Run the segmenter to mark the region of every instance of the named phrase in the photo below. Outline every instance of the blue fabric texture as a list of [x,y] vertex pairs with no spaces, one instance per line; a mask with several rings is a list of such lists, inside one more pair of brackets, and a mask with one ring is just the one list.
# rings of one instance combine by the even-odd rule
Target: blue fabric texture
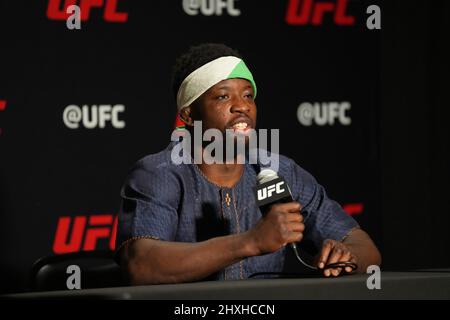
[[[221,187],[209,181],[195,164],[185,164],[175,165],[171,160],[171,151],[175,143],[171,143],[166,149],[156,154],[149,155],[137,162],[130,172],[121,191],[122,203],[119,216],[116,245],[117,249],[127,240],[139,237],[152,237],[167,241],[192,242],[202,241],[218,236],[241,233],[255,226],[262,215],[256,204],[253,189],[256,185],[259,166],[245,164],[244,172],[238,183],[232,188]],[[293,198],[301,203],[305,226],[304,239],[313,243],[319,249],[325,239],[341,240],[358,224],[353,218],[346,214],[338,203],[328,198],[324,188],[319,184],[313,176],[299,166],[291,159],[280,155],[278,175],[284,178],[290,187]],[[287,246],[273,253],[247,258],[215,274],[213,278],[219,280],[229,280],[244,279],[255,273],[268,272],[282,272],[286,251],[289,247]]]

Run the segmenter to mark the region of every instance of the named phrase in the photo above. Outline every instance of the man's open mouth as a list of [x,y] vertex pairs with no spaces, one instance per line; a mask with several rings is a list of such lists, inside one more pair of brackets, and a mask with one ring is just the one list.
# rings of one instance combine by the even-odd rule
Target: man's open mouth
[[248,124],[244,122],[240,122],[236,124],[233,127],[233,129],[238,130],[245,130],[248,126]]
[[231,128],[232,129],[234,133],[247,133],[251,130],[252,126],[250,122],[250,120],[243,118],[245,119],[238,119],[232,123]]

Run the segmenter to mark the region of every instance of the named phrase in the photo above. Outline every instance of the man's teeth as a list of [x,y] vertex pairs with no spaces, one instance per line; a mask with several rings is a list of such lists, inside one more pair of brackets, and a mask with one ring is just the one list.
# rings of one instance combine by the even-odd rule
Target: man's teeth
[[238,123],[233,126],[234,129],[243,130],[247,128],[247,123]]

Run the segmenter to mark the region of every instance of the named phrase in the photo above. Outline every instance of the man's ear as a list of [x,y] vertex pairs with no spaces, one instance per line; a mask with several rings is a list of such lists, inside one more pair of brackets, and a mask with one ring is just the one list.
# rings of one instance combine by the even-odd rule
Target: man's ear
[[189,107],[183,108],[180,112],[180,117],[183,121],[184,122],[189,126],[193,126],[193,122],[194,122],[191,116],[191,112],[192,112],[191,106],[187,106]]

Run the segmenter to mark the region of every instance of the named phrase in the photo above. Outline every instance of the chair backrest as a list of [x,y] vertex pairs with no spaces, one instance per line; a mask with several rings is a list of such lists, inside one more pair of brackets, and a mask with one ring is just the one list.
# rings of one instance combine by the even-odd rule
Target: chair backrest
[[81,289],[109,287],[125,286],[120,267],[115,261],[111,251],[89,251],[87,252],[80,252],[42,257],[33,264],[31,275],[31,286],[34,291],[68,290],[67,281],[73,271],[68,273],[68,267],[72,265],[78,266],[80,271],[80,277]]

